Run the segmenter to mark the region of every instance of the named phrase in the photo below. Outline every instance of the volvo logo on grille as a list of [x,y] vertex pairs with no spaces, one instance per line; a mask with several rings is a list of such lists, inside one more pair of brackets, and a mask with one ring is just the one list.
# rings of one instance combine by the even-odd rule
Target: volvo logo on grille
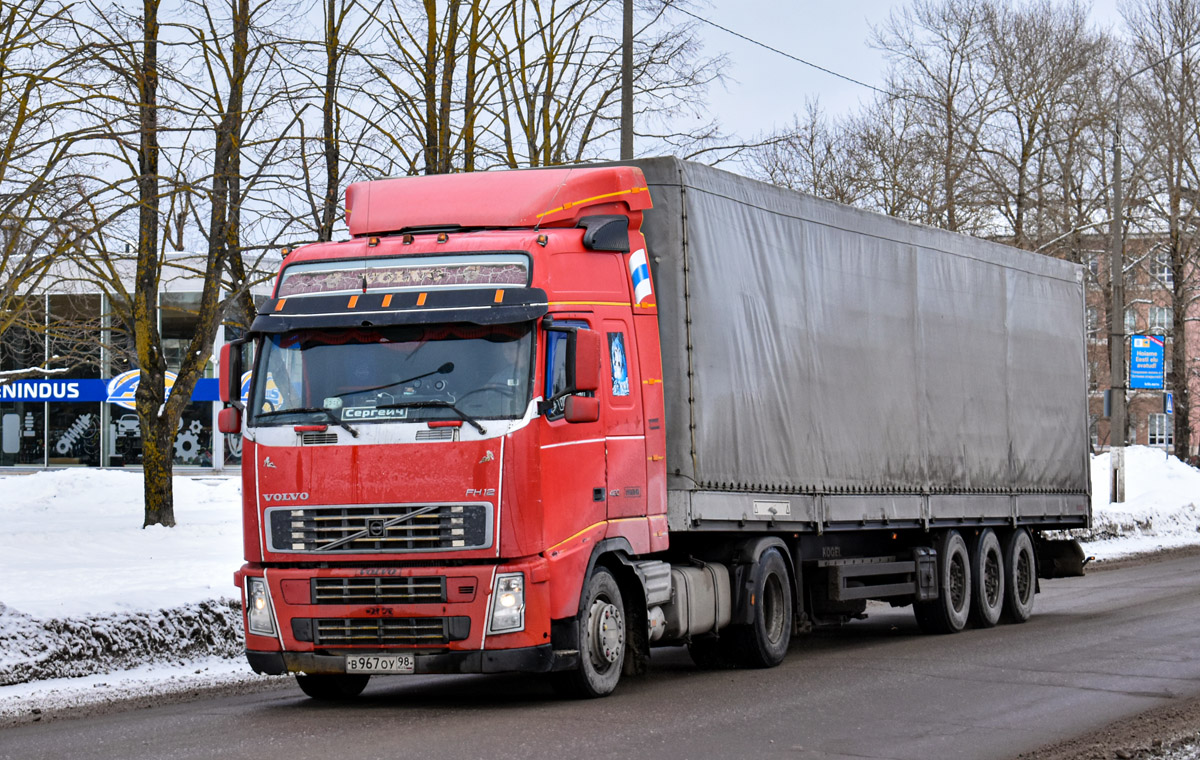
[[371,519],[367,521],[367,531],[369,536],[373,538],[379,538],[384,536],[386,531],[385,520],[381,519]]
[[270,502],[308,501],[309,497],[309,493],[305,492],[293,492],[291,493],[263,493],[263,501]]

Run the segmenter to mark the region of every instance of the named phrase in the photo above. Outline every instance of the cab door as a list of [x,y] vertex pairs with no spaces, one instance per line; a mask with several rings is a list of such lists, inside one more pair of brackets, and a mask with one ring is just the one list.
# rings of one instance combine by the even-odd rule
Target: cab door
[[601,398],[601,417],[605,420],[607,515],[609,519],[646,516],[646,445],[642,415],[642,396],[637,349],[629,319],[603,319],[600,325],[604,345],[607,349],[601,386],[598,392]]
[[[552,545],[606,519],[607,486],[606,481],[605,410],[601,402],[600,417],[596,422],[569,423],[564,419],[565,397],[556,403],[543,415],[544,424],[540,438],[541,480],[544,503],[545,537],[548,545]],[[544,384],[539,390],[542,398],[549,398],[566,386],[567,335],[561,332],[547,331],[543,348]],[[557,323],[582,329],[596,329],[587,316],[564,316],[556,318]]]

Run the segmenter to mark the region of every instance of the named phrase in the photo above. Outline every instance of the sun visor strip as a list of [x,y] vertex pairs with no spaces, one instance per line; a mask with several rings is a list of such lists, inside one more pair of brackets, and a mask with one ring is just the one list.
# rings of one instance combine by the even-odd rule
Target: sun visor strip
[[373,292],[351,295],[294,296],[270,300],[263,305],[251,328],[251,333],[278,333],[301,329],[404,325],[452,322],[485,325],[533,321],[548,312],[547,294],[538,288],[491,289],[474,288],[469,289],[419,292]]

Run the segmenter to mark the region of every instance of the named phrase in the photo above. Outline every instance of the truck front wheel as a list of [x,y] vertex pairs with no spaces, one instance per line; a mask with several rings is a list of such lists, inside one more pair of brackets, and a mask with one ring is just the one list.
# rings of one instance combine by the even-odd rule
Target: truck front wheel
[[940,534],[936,544],[938,579],[938,597],[934,600],[914,603],[914,615],[919,626],[924,633],[945,634],[961,631],[966,625],[970,612],[972,591],[971,567],[966,544],[960,533],[955,530],[947,530]]
[[578,619],[579,639],[579,665],[577,670],[554,674],[554,687],[559,693],[578,698],[593,698],[605,696],[614,690],[620,678],[626,653],[626,617],[619,586],[611,573],[603,567],[597,567],[586,583],[581,596],[581,608]]
[[357,696],[364,690],[369,680],[370,675],[354,674],[297,674],[296,679],[299,686],[304,693],[311,698],[322,701],[343,701]]

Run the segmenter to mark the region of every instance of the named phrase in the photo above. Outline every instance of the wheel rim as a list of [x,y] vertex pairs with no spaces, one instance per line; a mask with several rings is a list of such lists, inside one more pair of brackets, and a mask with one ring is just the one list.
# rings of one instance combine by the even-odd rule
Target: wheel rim
[[966,599],[966,566],[961,553],[956,553],[951,560],[949,568],[949,599],[954,610],[961,611],[964,607]]
[[1027,603],[1031,597],[1032,587],[1032,565],[1028,551],[1023,550],[1017,553],[1015,587],[1016,595],[1022,604]]
[[620,609],[605,599],[597,598],[589,609],[590,645],[588,655],[597,672],[603,672],[615,665],[621,658],[624,642],[624,626]]
[[763,607],[763,614],[764,632],[768,640],[773,643],[780,641],[783,635],[785,622],[783,589],[781,580],[777,574],[770,574],[764,584],[762,603]]
[[984,567],[984,588],[985,598],[989,607],[996,607],[1000,602],[1000,593],[1001,575],[1000,560],[996,551],[989,551],[986,556]]

